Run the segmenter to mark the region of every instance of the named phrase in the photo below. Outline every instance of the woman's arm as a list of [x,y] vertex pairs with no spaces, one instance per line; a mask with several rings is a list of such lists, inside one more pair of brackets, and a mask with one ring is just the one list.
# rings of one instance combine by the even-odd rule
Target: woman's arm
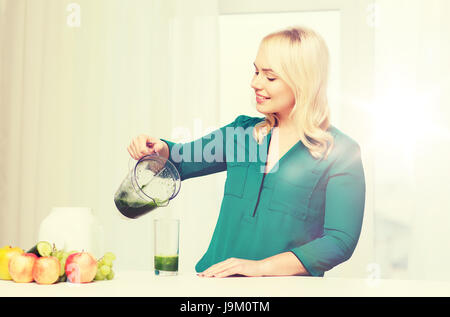
[[227,141],[234,147],[233,139],[227,140],[227,128],[234,129],[243,125],[245,120],[252,119],[244,115],[239,115],[233,122],[214,131],[194,141],[185,143],[175,143],[165,139],[160,139],[166,146],[168,158],[175,166],[180,174],[181,180],[207,175],[215,173],[221,172],[227,169],[226,157]]
[[334,163],[330,170],[326,191],[325,212],[324,218],[323,233],[315,239],[302,245],[293,248],[289,251],[293,252],[312,276],[323,276],[325,272],[350,258],[355,250],[361,232],[364,212],[365,200],[365,180],[359,146],[355,143],[345,145],[338,148],[338,157]]
[[248,260],[235,258],[231,258],[219,263],[217,263],[198,275],[202,277],[225,277],[237,274],[247,276],[252,276],[256,277],[261,276],[280,276],[303,275],[309,275],[308,272],[299,260],[292,252],[285,252],[267,258],[262,260]]
[[285,252],[270,257],[262,260],[260,260],[260,264],[261,276],[269,276],[304,275],[309,275],[309,273],[298,258],[291,252]]

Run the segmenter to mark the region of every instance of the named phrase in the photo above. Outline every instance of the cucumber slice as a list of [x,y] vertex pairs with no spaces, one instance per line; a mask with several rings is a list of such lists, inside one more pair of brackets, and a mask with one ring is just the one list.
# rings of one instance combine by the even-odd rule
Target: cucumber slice
[[49,256],[52,254],[53,249],[50,243],[46,241],[40,241],[28,251],[26,252],[29,253],[33,253],[37,255],[38,257]]

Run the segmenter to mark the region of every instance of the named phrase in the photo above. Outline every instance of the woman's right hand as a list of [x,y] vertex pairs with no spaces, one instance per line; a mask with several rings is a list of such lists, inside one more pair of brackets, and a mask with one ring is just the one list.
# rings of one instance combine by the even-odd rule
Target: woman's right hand
[[129,153],[133,159],[138,160],[146,155],[150,155],[156,153],[163,157],[167,159],[169,158],[169,149],[167,143],[156,138],[141,134],[132,140],[130,144],[127,149]]

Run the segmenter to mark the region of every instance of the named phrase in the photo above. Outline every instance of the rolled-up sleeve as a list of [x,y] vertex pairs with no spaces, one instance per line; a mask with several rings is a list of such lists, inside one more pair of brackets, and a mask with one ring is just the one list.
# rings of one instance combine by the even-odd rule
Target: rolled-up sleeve
[[289,250],[294,253],[309,273],[313,276],[323,276],[324,272],[349,259],[356,247],[361,231],[365,202],[365,194],[366,190],[364,173],[359,146],[357,143],[352,143],[344,148],[339,150],[338,157],[331,166],[326,189],[326,196],[323,234],[319,237],[309,242]]

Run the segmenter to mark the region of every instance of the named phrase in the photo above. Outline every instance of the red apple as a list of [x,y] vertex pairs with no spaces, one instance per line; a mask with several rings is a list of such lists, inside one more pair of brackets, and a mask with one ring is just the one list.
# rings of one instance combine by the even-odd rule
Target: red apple
[[56,257],[52,256],[45,257],[41,257],[37,258],[33,268],[33,272],[32,272],[34,280],[39,284],[53,284],[58,280],[60,272],[60,262]]
[[13,255],[9,262],[9,267],[8,265],[9,272],[12,278],[15,282],[22,283],[28,283],[33,281],[33,277],[32,273],[33,271],[33,267],[37,258],[36,254],[30,253],[22,253]]
[[65,270],[68,281],[74,283],[87,283],[92,282],[96,274],[97,270],[97,262],[95,258],[88,252],[79,252],[71,254],[67,259],[65,266]]

